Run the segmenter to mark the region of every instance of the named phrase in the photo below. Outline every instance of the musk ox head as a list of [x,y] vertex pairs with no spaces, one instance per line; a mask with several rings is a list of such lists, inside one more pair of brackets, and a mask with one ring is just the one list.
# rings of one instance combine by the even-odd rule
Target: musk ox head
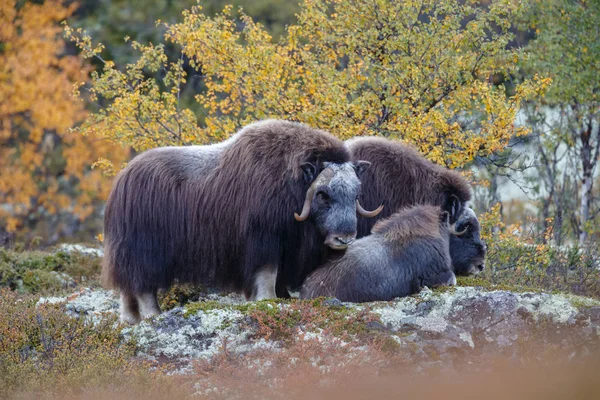
[[457,234],[450,234],[450,253],[454,270],[457,275],[467,276],[468,275],[477,275],[484,269],[487,247],[480,237],[480,224],[475,214],[472,209],[466,208],[455,225],[455,230]]
[[383,205],[373,211],[365,211],[358,202],[358,197],[360,190],[359,175],[371,165],[367,161],[358,161],[354,163],[348,162],[340,164],[332,163],[324,163],[322,171],[316,176],[316,167],[311,163],[305,163],[301,166],[304,173],[304,179],[308,182],[312,182],[306,193],[305,199],[301,214],[294,214],[296,220],[300,222],[310,218],[316,225],[321,234],[325,236],[325,244],[331,248],[337,250],[344,249],[357,238],[357,213],[366,217],[373,217],[379,214],[383,208]]
[[[421,288],[425,286],[432,288],[443,286],[452,286],[456,285],[456,276],[452,269],[451,264],[449,264],[447,258],[438,254],[438,258],[434,256],[433,259],[437,259],[437,262],[431,262],[426,266],[418,266],[419,275],[418,280],[420,284]],[[439,231],[442,236],[445,236],[451,229],[449,221],[450,213],[446,211],[441,211],[438,215],[439,227]],[[431,252],[432,248],[428,246],[419,251],[422,253]],[[427,221],[422,221],[423,225],[428,226]],[[419,223],[418,219],[411,222],[414,223]],[[417,209],[424,206],[417,206],[413,209]]]

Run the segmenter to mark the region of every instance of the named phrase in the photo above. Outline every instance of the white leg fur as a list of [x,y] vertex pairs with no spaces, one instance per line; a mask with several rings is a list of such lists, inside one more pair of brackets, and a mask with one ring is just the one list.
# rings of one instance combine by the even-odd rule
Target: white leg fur
[[130,324],[137,324],[140,320],[139,306],[137,300],[133,295],[126,293],[121,292],[120,297],[120,322]]
[[161,313],[160,308],[158,304],[157,296],[156,292],[149,292],[136,296],[139,305],[141,317],[145,318],[158,315]]
[[276,298],[276,289],[277,267],[276,265],[266,265],[259,270],[254,279],[254,289],[250,300],[255,301]]
[[456,286],[457,282],[455,274],[453,273],[451,278],[449,280],[448,285],[451,286]]

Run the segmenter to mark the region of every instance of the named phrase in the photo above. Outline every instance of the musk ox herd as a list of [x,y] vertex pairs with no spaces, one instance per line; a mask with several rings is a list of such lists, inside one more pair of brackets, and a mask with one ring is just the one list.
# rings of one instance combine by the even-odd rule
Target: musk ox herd
[[300,297],[334,296],[344,301],[360,302],[390,299],[415,293],[425,286],[454,285],[457,275],[477,274],[484,267],[486,248],[479,235],[479,222],[468,204],[471,197],[471,187],[460,174],[432,163],[406,145],[381,138],[357,138],[344,142],[325,132],[299,123],[277,120],[267,120],[248,125],[223,143],[205,146],[165,147],[147,151],[135,157],[117,177],[105,208],[103,279],[106,285],[120,289],[121,321],[131,323],[160,313],[156,291],[169,288],[175,282],[201,284],[244,293],[248,300],[288,297],[290,291],[300,291]]

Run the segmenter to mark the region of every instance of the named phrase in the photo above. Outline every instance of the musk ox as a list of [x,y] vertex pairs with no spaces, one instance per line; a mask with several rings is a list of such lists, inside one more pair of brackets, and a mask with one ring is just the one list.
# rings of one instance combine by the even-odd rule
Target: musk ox
[[357,302],[384,301],[417,293],[425,286],[431,287],[456,284],[456,277],[452,270],[449,248],[449,237],[451,230],[448,219],[449,214],[438,207],[427,205],[420,205],[401,210],[387,219],[379,221],[374,227],[371,235],[359,239],[347,249],[343,256],[326,264],[309,275],[303,284],[300,293],[300,298],[313,298],[322,296],[335,297],[343,301]]
[[382,204],[386,207],[375,220],[359,219],[358,224],[358,238],[368,235],[377,220],[389,217],[394,211],[410,206],[420,204],[428,204],[438,206],[449,213],[450,224],[455,224],[471,197],[471,186],[457,171],[453,171],[433,163],[428,160],[415,150],[407,145],[399,142],[377,137],[358,137],[345,141],[346,145],[351,152],[353,159],[369,161],[372,166],[360,177],[364,187],[359,197],[361,204],[367,208]]
[[466,208],[455,225],[455,230],[461,234],[459,235],[450,234],[450,253],[452,261],[452,267],[455,274],[461,276],[476,275],[484,269],[487,249],[486,244],[481,240],[480,233],[480,224],[475,214],[471,208]]
[[150,150],[134,158],[116,179],[105,208],[104,231],[105,257],[103,267],[104,284],[121,289],[121,320],[133,323],[144,317],[160,313],[156,295],[159,288],[168,288],[174,281],[204,284],[243,292],[250,299],[275,297],[275,281],[278,275],[283,275],[288,285],[298,287],[306,275],[320,263],[327,248],[344,249],[356,236],[357,213],[373,217],[380,209],[370,212],[364,210],[357,201],[360,186],[359,175],[369,166],[369,162],[350,162],[350,154],[342,142],[325,132],[292,122],[269,120],[249,125],[223,144],[209,146],[169,147]]

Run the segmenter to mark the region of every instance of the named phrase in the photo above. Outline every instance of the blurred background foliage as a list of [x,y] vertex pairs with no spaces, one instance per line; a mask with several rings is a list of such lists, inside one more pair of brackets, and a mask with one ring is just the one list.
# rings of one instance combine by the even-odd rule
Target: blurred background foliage
[[[44,245],[68,241],[92,241],[101,230],[102,205],[110,187],[110,178],[134,153],[157,145],[203,143],[220,140],[251,120],[268,117],[283,117],[323,127],[344,138],[358,133],[382,135],[412,143],[427,157],[446,166],[462,168],[475,185],[474,205],[489,228],[489,237],[501,250],[489,256],[501,265],[531,265],[531,257],[545,267],[563,259],[567,274],[581,264],[572,254],[583,254],[590,259],[600,231],[598,84],[600,75],[599,2],[586,0],[400,1],[306,0],[300,3],[277,0],[226,2],[200,1],[201,9],[194,0],[12,1],[0,4],[0,246],[41,236]],[[540,257],[555,246],[566,249],[567,256]],[[69,27],[65,40],[60,22],[66,19]],[[508,247],[518,249],[509,257]]]
[[[459,284],[514,290],[560,291],[600,298],[600,169],[600,104],[600,0],[365,0],[200,0],[201,10],[195,0],[2,0],[0,4],[0,315],[0,398],[21,391],[37,398],[48,390],[81,398],[81,392],[68,393],[67,388],[93,387],[108,382],[121,397],[144,392],[161,399],[186,390],[182,384],[134,358],[135,342],[122,340],[122,332],[109,317],[97,326],[66,316],[61,304],[37,304],[40,296],[67,295],[99,287],[100,256],[53,247],[62,242],[86,242],[98,246],[104,202],[111,188],[111,178],[136,152],[161,145],[217,142],[255,118],[282,117],[322,127],[344,138],[360,133],[382,135],[411,143],[432,161],[463,171],[474,184],[474,206],[482,222],[482,236],[488,244],[487,267],[478,278],[460,278]],[[161,296],[165,309],[197,298],[199,288],[175,287]],[[68,21],[66,36],[61,21]]]

